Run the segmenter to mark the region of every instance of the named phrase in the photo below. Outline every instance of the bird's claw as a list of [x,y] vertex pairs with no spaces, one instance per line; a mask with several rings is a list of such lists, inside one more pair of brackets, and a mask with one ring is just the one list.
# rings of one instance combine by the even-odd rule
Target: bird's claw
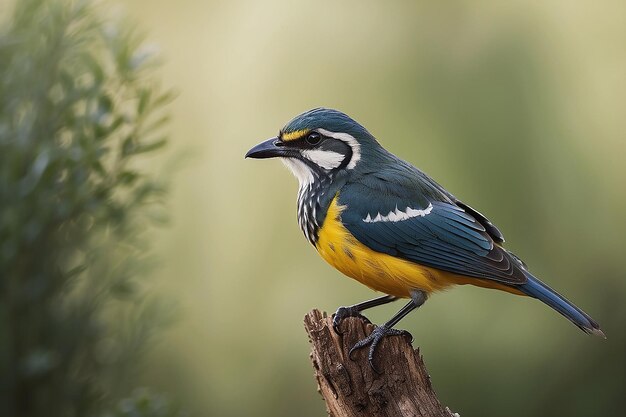
[[350,317],[359,317],[364,320],[369,324],[371,324],[370,320],[363,316],[358,309],[353,306],[347,307],[339,307],[336,312],[332,316],[333,321],[332,325],[334,330],[336,334],[343,334],[339,329],[340,324],[345,318]]
[[381,325],[383,326],[376,327],[369,336],[355,344],[349,351],[348,355],[351,360],[354,360],[353,355],[354,352],[366,346],[370,345],[368,356],[368,361],[373,371],[378,374],[382,373],[374,366],[374,356],[377,346],[384,337],[391,336],[401,335],[409,338],[412,343],[413,337],[408,331],[395,329]]

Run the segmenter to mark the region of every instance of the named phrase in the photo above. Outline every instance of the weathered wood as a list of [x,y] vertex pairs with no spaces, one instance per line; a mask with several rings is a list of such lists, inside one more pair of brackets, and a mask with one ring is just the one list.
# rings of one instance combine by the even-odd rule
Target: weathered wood
[[441,405],[432,387],[429,376],[418,350],[413,349],[406,337],[393,336],[383,339],[376,351],[375,364],[382,374],[374,373],[367,360],[367,347],[354,353],[355,361],[348,359],[348,352],[352,346],[371,332],[374,326],[359,318],[346,318],[341,325],[342,335],[335,334],[332,327],[332,319],[318,310],[313,310],[304,317],[305,327],[312,345],[311,358],[318,384],[318,390],[325,400],[329,416],[334,417],[372,416],[377,417],[459,417],[447,408]]

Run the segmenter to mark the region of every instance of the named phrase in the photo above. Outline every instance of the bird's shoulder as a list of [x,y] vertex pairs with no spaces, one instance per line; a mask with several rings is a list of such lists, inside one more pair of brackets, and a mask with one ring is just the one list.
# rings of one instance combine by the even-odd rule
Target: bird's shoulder
[[448,208],[454,211],[458,208],[484,227],[487,234],[497,243],[505,242],[502,232],[484,215],[456,197],[423,171],[402,160],[395,158],[394,162],[377,169],[368,171],[355,176],[345,183],[340,191],[341,201],[346,203],[348,209],[366,215],[372,211],[378,209],[382,212],[388,212],[397,208],[403,210],[409,207],[416,209],[426,209],[433,203],[440,203],[439,207]]

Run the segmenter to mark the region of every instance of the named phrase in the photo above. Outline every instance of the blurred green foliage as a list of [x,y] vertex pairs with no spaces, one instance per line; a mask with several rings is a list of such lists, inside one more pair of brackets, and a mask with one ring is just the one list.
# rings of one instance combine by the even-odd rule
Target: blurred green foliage
[[[140,278],[152,262],[146,236],[152,224],[164,221],[164,185],[144,168],[146,155],[166,145],[162,130],[168,116],[162,109],[172,95],[162,91],[150,73],[155,61],[150,51],[142,47],[142,39],[129,25],[102,18],[90,1],[22,0],[16,3],[11,20],[0,31],[0,416],[94,416],[130,393],[139,360],[155,331],[167,318],[167,311],[142,287]],[[114,416],[171,416],[143,397],[123,404]]]
[[110,413],[106,413],[103,417],[184,417],[188,415],[180,410],[180,408],[161,396],[155,394],[146,389],[140,389],[135,391],[131,397],[123,399]]

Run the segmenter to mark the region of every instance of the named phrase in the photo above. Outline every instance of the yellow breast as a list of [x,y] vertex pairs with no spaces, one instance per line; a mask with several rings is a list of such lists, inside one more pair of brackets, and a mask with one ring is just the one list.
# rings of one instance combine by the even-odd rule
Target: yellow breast
[[428,293],[445,289],[453,285],[466,284],[498,289],[517,294],[521,294],[518,290],[493,281],[463,276],[424,266],[379,252],[373,251],[353,237],[340,221],[340,213],[346,208],[337,204],[337,195],[331,203],[325,220],[319,232],[316,247],[323,259],[344,274],[375,290],[399,297],[408,298],[411,290],[419,289]]
[[410,290],[418,289],[428,292],[439,290],[453,284],[448,273],[420,265],[382,253],[376,252],[361,243],[344,227],[339,218],[344,206],[339,206],[335,197],[331,203],[325,220],[319,232],[316,247],[321,256],[331,265],[346,275],[377,291],[400,297],[410,297]]

